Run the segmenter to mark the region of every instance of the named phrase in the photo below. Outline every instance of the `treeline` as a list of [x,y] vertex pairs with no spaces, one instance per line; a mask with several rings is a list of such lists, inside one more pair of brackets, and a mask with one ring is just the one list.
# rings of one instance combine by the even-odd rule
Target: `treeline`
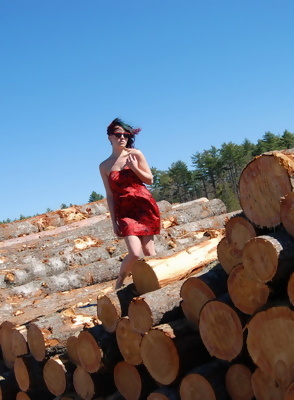
[[209,149],[202,152],[197,152],[191,156],[192,169],[188,169],[187,164],[180,160],[173,163],[167,171],[162,171],[152,167],[154,181],[150,188],[153,195],[157,201],[162,200],[166,200],[172,203],[183,202],[189,201],[200,197],[215,198],[220,198],[226,205],[229,212],[240,208],[238,197],[238,183],[241,171],[250,160],[255,156],[268,151],[294,148],[294,134],[286,130],[282,135],[276,135],[270,132],[266,132],[260,140],[255,145],[246,139],[239,145],[231,142],[227,143],[223,143],[220,149],[213,146]]

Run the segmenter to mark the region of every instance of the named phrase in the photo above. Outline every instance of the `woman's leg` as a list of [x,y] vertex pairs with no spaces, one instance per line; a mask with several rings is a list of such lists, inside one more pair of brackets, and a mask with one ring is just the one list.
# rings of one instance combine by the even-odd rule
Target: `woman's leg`
[[142,249],[145,256],[155,256],[156,254],[154,242],[154,237],[153,235],[149,235],[147,236],[143,236],[141,237]]
[[140,257],[142,249],[142,244],[140,238],[136,236],[128,236],[124,237],[128,250],[128,254],[123,260],[121,266],[119,275],[117,279],[115,288],[117,289],[121,287],[123,284],[124,280],[131,272],[133,263]]

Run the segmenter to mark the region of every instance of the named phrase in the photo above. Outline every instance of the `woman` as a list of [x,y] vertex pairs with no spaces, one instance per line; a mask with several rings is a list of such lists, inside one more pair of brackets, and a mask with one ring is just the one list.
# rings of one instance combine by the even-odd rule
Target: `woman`
[[120,288],[123,284],[124,280],[132,271],[133,264],[140,256],[142,250],[145,255],[155,255],[154,234],[160,233],[160,217],[158,207],[153,197],[144,184],[152,185],[153,179],[151,171],[144,156],[140,150],[134,148],[135,135],[139,133],[140,129],[134,129],[116,117],[107,128],[108,138],[112,146],[112,155],[100,164],[100,171],[106,191],[107,200],[115,235],[124,237],[128,250],[128,254],[122,262],[119,275],[116,284],[116,289]]

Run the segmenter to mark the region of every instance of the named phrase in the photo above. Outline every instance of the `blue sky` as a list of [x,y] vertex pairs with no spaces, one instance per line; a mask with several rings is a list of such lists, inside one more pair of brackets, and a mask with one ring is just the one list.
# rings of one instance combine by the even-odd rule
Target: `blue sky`
[[62,203],[86,204],[92,190],[105,195],[98,169],[99,163],[110,155],[111,149],[106,134],[106,126],[117,116],[142,129],[136,140],[136,147],[142,150],[151,166],[166,171],[174,161],[182,160],[191,168],[191,155],[213,146],[219,147],[225,142],[242,143],[245,137],[255,143],[267,130],[280,135],[286,129],[294,133],[294,73],[294,30],[293,26],[294,4],[293,0],[106,0],[0,0],[0,49],[1,53],[0,74],[0,139],[1,153],[0,220],[45,212],[47,208],[58,209]]

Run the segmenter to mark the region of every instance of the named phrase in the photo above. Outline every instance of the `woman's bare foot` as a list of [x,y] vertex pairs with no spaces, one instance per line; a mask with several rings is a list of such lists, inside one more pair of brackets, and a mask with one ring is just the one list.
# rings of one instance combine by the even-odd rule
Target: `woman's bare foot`
[[124,278],[123,276],[119,275],[116,282],[115,287],[115,289],[118,289],[122,287],[123,286]]

